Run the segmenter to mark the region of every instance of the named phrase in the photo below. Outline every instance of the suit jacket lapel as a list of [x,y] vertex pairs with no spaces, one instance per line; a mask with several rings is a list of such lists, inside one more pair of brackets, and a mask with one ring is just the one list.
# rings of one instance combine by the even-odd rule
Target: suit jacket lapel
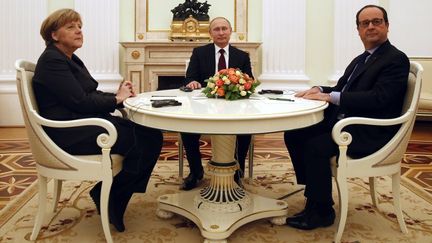
[[213,73],[212,76],[216,71],[215,67],[216,69],[215,52],[215,47],[213,43],[208,45],[209,46],[208,51],[208,59],[209,57],[208,64],[209,70],[212,70]]
[[[367,69],[371,67],[371,66],[382,54],[390,45],[390,43],[388,40],[382,44],[369,58],[365,64],[366,65],[363,65],[359,71],[360,72],[356,72],[356,75],[350,78],[348,82],[350,83],[348,87],[352,87],[352,85],[359,81],[358,78],[360,75],[360,74],[364,73]],[[351,73],[354,71],[352,70],[349,72]],[[355,65],[351,68],[354,69]]]
[[233,67],[237,67],[238,66],[237,63],[237,58],[236,60],[237,55],[235,55],[236,50],[230,45],[229,46],[229,53],[228,66],[229,68]]
[[89,79],[93,84],[91,85],[96,85],[96,87],[98,86],[98,82],[93,78],[88,70],[85,66],[83,62],[74,54],[72,57],[72,61],[71,59],[68,59],[68,62],[78,70],[79,70],[79,72]]
[[377,58],[377,56],[375,55],[371,55],[373,56],[370,56],[366,63],[362,66],[358,72],[356,72],[355,76],[353,76],[351,77],[349,82],[355,82],[357,81],[357,77],[368,69],[371,65]]

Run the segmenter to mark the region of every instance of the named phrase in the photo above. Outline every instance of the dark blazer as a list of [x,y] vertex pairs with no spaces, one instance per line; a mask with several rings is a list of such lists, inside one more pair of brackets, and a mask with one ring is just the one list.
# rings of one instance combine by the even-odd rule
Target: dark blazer
[[[213,43],[198,47],[194,48],[186,74],[185,85],[194,80],[200,82],[203,87],[205,87],[204,81],[216,73],[215,66],[216,68],[215,53],[215,47]],[[249,54],[230,45],[229,46],[229,51],[228,68],[239,68],[242,72],[246,73],[250,76],[253,77],[251,68],[251,64]]]
[[[402,52],[386,41],[371,55],[356,77],[351,78],[349,87],[341,93],[340,100],[340,106],[330,105],[326,112],[326,118],[329,122],[331,126],[336,122],[336,115],[342,113],[346,117],[350,117],[389,118],[393,118],[400,115],[404,99],[400,98],[405,96],[410,65],[408,57]],[[346,130],[352,134],[354,138],[352,145],[355,147],[357,143],[362,144],[367,144],[374,151],[383,146],[396,132],[398,126],[389,127],[356,125],[357,126],[349,126]],[[328,93],[335,91],[341,91],[347,82],[350,75],[355,67],[359,57],[356,57],[348,66],[343,75],[338,81],[337,85],[333,87],[323,87],[323,92]]]
[[[42,54],[37,63],[33,80],[33,87],[40,114],[46,118],[54,120],[70,120],[84,118],[97,117],[112,120],[110,113],[114,111],[117,105],[116,104],[115,94],[99,91],[97,89],[98,85],[97,81],[93,79],[81,60],[75,55],[70,59],[54,45],[49,45]],[[63,148],[76,143],[86,138],[86,134],[90,136],[89,131],[99,132],[101,130],[95,129],[91,130],[87,127],[79,127],[75,128],[60,129],[52,128],[44,128],[56,144]]]
[[[92,77],[81,60],[75,55],[70,59],[54,45],[49,45],[42,54],[37,63],[33,80],[33,86],[36,100],[38,104],[39,112],[43,117],[55,120],[70,120],[84,118],[101,118],[107,120],[113,124],[117,131],[117,141],[111,149],[112,154],[120,154],[124,156],[122,171],[114,177],[110,193],[110,215],[114,209],[121,217],[133,192],[145,192],[152,170],[158,159],[162,146],[163,134],[158,130],[137,125],[130,121],[110,114],[117,107],[115,94],[97,90],[98,83]],[[48,135],[57,145],[68,153],[79,155],[100,153],[101,149],[96,142],[96,137],[106,130],[96,126],[83,126],[68,128],[44,128]],[[113,199],[125,206],[113,206]]]

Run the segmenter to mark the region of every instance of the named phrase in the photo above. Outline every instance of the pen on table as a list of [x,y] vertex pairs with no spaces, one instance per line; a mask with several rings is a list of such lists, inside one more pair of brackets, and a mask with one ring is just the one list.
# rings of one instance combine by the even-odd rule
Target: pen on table
[[175,97],[177,96],[163,95],[153,95],[150,97]]
[[274,100],[287,101],[294,102],[294,100],[293,99],[285,98],[274,98],[270,97],[267,99]]

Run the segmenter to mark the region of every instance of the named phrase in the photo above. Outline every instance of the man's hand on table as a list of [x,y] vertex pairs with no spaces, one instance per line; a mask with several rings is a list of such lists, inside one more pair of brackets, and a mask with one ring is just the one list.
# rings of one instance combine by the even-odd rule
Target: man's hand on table
[[192,81],[185,86],[193,89],[200,89],[202,87],[200,83],[197,81]]

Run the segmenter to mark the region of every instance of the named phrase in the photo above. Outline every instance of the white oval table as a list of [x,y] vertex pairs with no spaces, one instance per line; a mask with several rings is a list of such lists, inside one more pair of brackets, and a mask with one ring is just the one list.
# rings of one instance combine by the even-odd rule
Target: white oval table
[[[211,134],[212,152],[212,158],[208,163],[206,173],[210,175],[210,183],[204,188],[160,196],[158,200],[159,206],[157,214],[161,217],[170,217],[175,213],[183,216],[193,221],[200,230],[205,242],[227,242],[227,238],[239,227],[249,222],[263,218],[276,218],[273,222],[279,222],[283,223],[289,207],[285,201],[267,198],[247,192],[234,182],[233,176],[238,167],[234,157],[236,136],[232,134],[252,134],[276,132],[305,127],[318,123],[323,119],[324,109],[329,105],[325,102],[308,100],[296,98],[291,95],[270,95],[262,96],[254,94],[251,98],[233,101],[228,101],[224,99],[208,99],[198,89],[188,93],[177,90],[165,90],[142,93],[135,97],[127,99],[124,103],[130,120],[136,123],[155,128],[171,131],[190,133]],[[151,101],[158,99],[175,99],[183,104],[179,106],[170,106],[158,108],[151,107]],[[281,98],[285,100],[275,100],[271,98]]]

